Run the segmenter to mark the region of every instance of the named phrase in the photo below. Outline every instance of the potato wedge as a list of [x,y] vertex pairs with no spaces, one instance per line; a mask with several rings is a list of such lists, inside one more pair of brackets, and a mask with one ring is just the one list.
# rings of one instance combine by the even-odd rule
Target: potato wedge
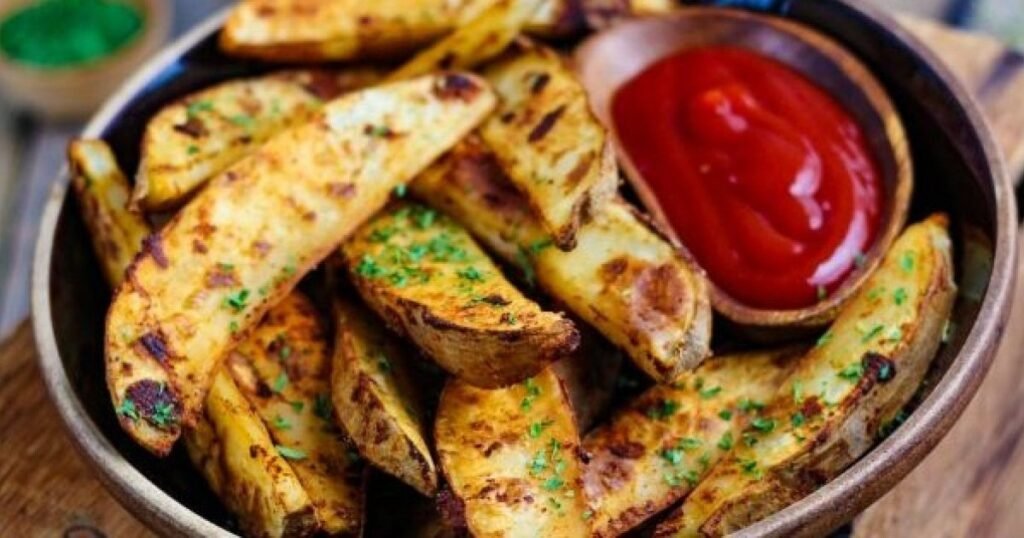
[[496,56],[505,50],[519,34],[531,17],[545,0],[499,0],[481,14],[430,47],[418,53],[389,76],[389,80],[400,80],[422,75],[439,70],[456,69],[470,69]]
[[[272,61],[297,61],[350,60],[400,56],[415,50],[472,20],[493,4],[496,0],[379,0],[372,2],[361,0],[245,0],[237,5],[231,14],[221,35],[220,45],[224,51],[232,55]],[[527,26],[528,30],[541,35],[554,36],[571,34],[583,28],[583,18],[575,0],[543,0],[541,7],[531,17]]]
[[[280,133],[257,151],[216,178],[159,233],[151,237],[115,297],[107,318],[106,342],[107,382],[116,409],[129,400],[144,401],[137,421],[121,416],[120,425],[139,443],[158,456],[168,454],[182,427],[194,425],[213,373],[229,348],[278,300],[288,294],[302,276],[383,205],[396,185],[407,182],[479,123],[494,106],[494,98],[484,82],[469,75],[446,73],[354,92],[328,104],[313,122]],[[154,405],[169,411],[155,417]]]
[[473,140],[467,140],[416,179],[411,188],[413,194],[457,219],[494,252],[523,268],[527,281],[535,281],[550,294],[624,350],[643,371],[661,383],[669,383],[685,371],[695,368],[709,353],[712,319],[706,283],[702,273],[652,230],[622,201],[612,201],[600,215],[580,229],[577,248],[571,253],[548,247],[547,235],[485,147]]
[[426,413],[409,361],[414,359],[396,336],[386,330],[378,317],[358,303],[337,293],[334,299],[335,321],[335,343],[332,364],[332,381],[331,392],[338,419],[360,452],[370,463],[405,482],[426,496],[433,496],[438,486],[437,469],[427,441]]
[[330,395],[330,361],[327,338],[314,305],[301,293],[293,292],[270,310],[264,319],[230,355],[226,364],[239,388],[268,427],[281,455],[288,460],[313,503],[321,531],[331,536],[357,536],[361,533],[364,499],[364,468],[345,436],[335,424]]
[[586,432],[604,415],[612,401],[624,356],[621,350],[587,327],[580,326],[581,342],[579,348],[568,356],[552,364],[552,368],[562,381],[574,410],[577,424],[581,432]]
[[471,534],[477,537],[527,537],[544,536],[573,537],[590,535],[590,526],[581,485],[582,463],[579,454],[579,436],[568,397],[557,375],[548,368],[524,383],[503,389],[491,390],[480,389],[458,380],[451,380],[443,391],[435,426],[435,435],[439,459],[453,493],[464,506],[465,520]]
[[145,239],[151,232],[150,226],[142,216],[128,210],[130,187],[109,147],[104,141],[79,139],[70,142],[68,154],[71,183],[81,210],[83,219],[90,233],[95,251],[108,281],[115,288],[120,285],[126,269],[139,251]]
[[790,378],[765,410],[761,423],[753,423],[750,432],[757,444],[738,443],[712,470],[673,516],[658,526],[657,536],[719,536],[739,530],[806,496],[837,475],[873,446],[881,427],[906,405],[918,388],[938,348],[956,295],[946,217],[938,214],[908,228],[885,256],[881,265],[841,313],[817,346],[800,360]]
[[310,535],[317,530],[317,519],[313,504],[289,463],[277,450],[264,425],[227,373],[219,369],[206,402],[205,416],[197,420],[196,426],[186,431],[188,453],[217,495],[238,518],[243,532],[246,536],[263,537],[286,537]]
[[395,330],[404,333],[445,370],[473,385],[488,388],[511,385],[537,373],[551,362],[573,351],[578,345],[579,335],[571,321],[561,315],[544,311],[513,286],[464,229],[446,216],[428,207],[416,204],[400,203],[389,207],[357,231],[341,249],[351,277],[364,300]]
[[356,89],[371,85],[381,78],[377,71],[354,69],[340,72],[320,71],[288,71],[255,78],[229,81],[187,96],[161,109],[148,123],[143,136],[140,165],[135,184],[133,202],[145,210],[165,210],[181,205],[193,192],[211,178],[253,151],[278,132],[308,120],[329,100]]
[[758,409],[776,393],[802,354],[803,347],[778,350],[743,353],[709,359],[696,370],[683,375],[672,385],[657,385],[617,412],[608,424],[598,427],[583,439],[583,451],[589,457],[584,476],[584,487],[593,515],[594,536],[607,537],[624,534],[686,496],[705,472],[726,454],[732,444],[742,442],[741,431],[756,417]]
[[490,148],[514,185],[521,191],[558,247],[567,251],[575,248],[577,231],[586,212],[600,213],[616,192],[619,180],[617,164],[605,129],[591,112],[585,91],[572,72],[555,52],[537,45],[522,45],[522,51],[490,66],[484,73],[501,100],[498,109],[480,129],[480,136]]

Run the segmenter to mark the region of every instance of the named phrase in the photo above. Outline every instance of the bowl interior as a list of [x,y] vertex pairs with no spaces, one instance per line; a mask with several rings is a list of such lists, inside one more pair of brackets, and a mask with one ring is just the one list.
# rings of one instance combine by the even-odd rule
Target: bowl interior
[[[620,88],[651,65],[682,50],[714,46],[737,47],[755,51],[789,66],[823,88],[849,111],[864,131],[867,144],[879,164],[885,201],[878,236],[865,256],[866,261],[825,299],[803,309],[771,310],[747,306],[712,284],[712,300],[718,312],[753,333],[770,337],[773,327],[783,336],[808,332],[800,329],[819,327],[827,322],[841,305],[868,277],[904,225],[912,185],[912,168],[904,129],[889,97],[870,71],[852,54],[830,39],[806,26],[783,19],[732,9],[690,7],[681,9],[671,16],[648,17],[626,22],[586,40],[575,52],[576,66],[596,114],[611,133],[614,143],[621,148],[611,111],[615,96]],[[633,164],[628,154],[620,149],[618,155],[625,173],[641,202],[664,227],[668,234],[674,235],[657,199]]]
[[[869,66],[891,96],[907,128],[914,162],[916,184],[909,220],[916,220],[938,209],[951,214],[958,267],[957,280],[962,292],[954,310],[949,343],[941,349],[921,396],[925,396],[945,374],[977,321],[980,304],[989,289],[997,240],[1006,241],[997,228],[1001,204],[996,195],[1000,171],[992,168],[993,157],[955,90],[909,46],[859,9],[839,2],[791,0],[789,15],[839,40]],[[56,225],[49,276],[49,320],[37,320],[37,325],[51,322],[63,369],[84,409],[103,435],[130,464],[173,498],[202,517],[231,529],[231,520],[191,466],[180,445],[166,461],[153,458],[134,445],[119,428],[110,405],[104,378],[102,335],[109,295],[73,197],[65,197]],[[179,57],[169,58],[139,90],[128,98],[97,132],[113,146],[120,164],[130,173],[137,168],[139,143],[146,121],[161,105],[188,92],[226,79],[266,72],[269,66],[228,59],[218,52],[215,35],[209,35]],[[870,482],[887,478],[865,476],[858,490],[848,490],[849,504],[825,517],[826,527],[842,522],[884,491],[871,492]],[[914,443],[897,435],[893,442]],[[988,363],[983,359],[973,359],[973,366]]]

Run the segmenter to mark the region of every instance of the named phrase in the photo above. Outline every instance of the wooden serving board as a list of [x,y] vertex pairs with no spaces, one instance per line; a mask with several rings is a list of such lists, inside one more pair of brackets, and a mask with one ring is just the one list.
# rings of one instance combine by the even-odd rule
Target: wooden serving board
[[[856,519],[853,532],[856,537],[902,536],[1016,536],[1024,532],[1024,399],[1024,308],[1016,308],[1006,331],[1006,339],[980,391],[950,434],[901,484]],[[0,348],[0,536],[66,536],[78,538],[97,536],[145,536],[153,535],[110,496],[70,445],[54,408],[49,404],[38,368],[30,325],[26,320]],[[935,50],[977,95],[1006,154],[1014,178],[1024,174],[1024,59],[995,41],[913,19],[902,21]],[[1020,263],[1019,286],[1014,303],[1024,303],[1024,263]]]

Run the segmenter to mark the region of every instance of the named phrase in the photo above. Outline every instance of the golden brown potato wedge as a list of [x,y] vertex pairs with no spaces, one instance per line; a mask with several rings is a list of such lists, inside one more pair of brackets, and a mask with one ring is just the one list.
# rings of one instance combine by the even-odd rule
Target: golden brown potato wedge
[[261,420],[225,371],[218,370],[206,402],[205,414],[185,434],[190,458],[208,481],[212,489],[238,519],[244,535],[256,537],[282,537],[307,536],[318,530],[317,518],[313,503],[288,461],[276,448]]
[[418,53],[388,77],[392,80],[400,80],[440,70],[455,69],[470,69],[500,54],[519,34],[531,17],[545,0],[499,0],[481,14],[430,47]]
[[400,203],[391,206],[360,228],[342,248],[350,276],[363,298],[392,328],[405,334],[444,369],[472,385],[489,388],[511,385],[537,373],[551,362],[568,354],[578,346],[579,335],[571,321],[561,315],[544,311],[506,280],[501,271],[474,241],[467,231],[443,214],[420,204]]
[[577,424],[581,432],[586,432],[605,414],[613,398],[624,355],[618,348],[589,328],[581,326],[581,345],[568,356],[552,364],[552,368],[562,381],[574,410]]
[[942,334],[956,294],[946,216],[937,215],[909,227],[897,240],[863,288],[843,310],[815,348],[805,355],[757,422],[748,431],[757,443],[740,443],[716,465],[677,512],[658,527],[657,536],[722,536],[754,523],[815,491],[872,447],[883,425],[905,406],[916,391],[942,339]]
[[161,109],[148,123],[143,136],[140,167],[136,178],[133,201],[146,210],[160,210],[176,207],[205,182],[253,151],[278,132],[308,120],[328,101],[350,91],[373,84],[381,78],[377,71],[355,69],[341,72],[319,71],[288,71],[255,78],[229,81],[187,96]]
[[[280,133],[247,158],[217,177],[158,234],[151,236],[114,299],[107,318],[106,349],[108,387],[116,409],[130,400],[145,401],[136,420],[121,417],[121,425],[136,441],[156,455],[167,455],[183,426],[193,426],[214,372],[227,351],[268,308],[286,295],[307,271],[320,262],[336,245],[385,204],[394,187],[408,181],[475,127],[492,109],[495,99],[483,81],[468,75],[448,73],[362,90],[328,103],[314,121]],[[154,404],[169,412],[154,416]]]
[[586,212],[600,213],[615,194],[619,179],[618,170],[606,131],[590,110],[586,93],[572,72],[555,52],[537,45],[520,45],[521,51],[488,67],[485,74],[500,99],[499,107],[480,130],[481,137],[490,148],[514,185],[521,191],[558,247],[564,250],[572,250],[576,244],[576,234]]
[[314,305],[302,294],[294,291],[270,310],[264,319],[231,354],[226,365],[246,398],[267,425],[281,455],[288,460],[313,503],[321,531],[331,536],[359,536],[362,523],[364,496],[364,467],[335,422],[330,393],[330,361],[327,338]]
[[742,442],[741,432],[757,415],[758,409],[775,394],[804,351],[801,347],[783,350],[751,352],[711,358],[694,371],[683,375],[673,385],[657,385],[617,412],[608,424],[598,427],[584,438],[583,449],[589,460],[584,475],[584,487],[593,515],[594,535],[602,537],[618,536],[629,531],[686,496],[706,471],[725,455],[733,444]]
[[695,368],[708,354],[711,334],[711,313],[704,275],[652,230],[622,200],[609,203],[604,211],[580,229],[577,248],[569,253],[548,246],[547,236],[518,192],[512,187],[486,148],[472,140],[466,140],[412,183],[412,193],[457,219],[494,252],[523,268],[529,281],[535,280],[549,293],[623,349],[640,368],[659,382],[669,383],[685,371]]
[[338,292],[335,298],[335,343],[332,364],[332,396],[338,418],[363,457],[380,469],[400,479],[425,495],[432,497],[438,486],[437,470],[427,442],[426,411],[423,406],[410,361],[414,359],[393,333],[388,332],[375,314]]
[[477,537],[589,536],[590,532],[589,516],[581,486],[582,463],[579,453],[579,437],[568,398],[557,375],[549,368],[523,383],[503,389],[491,390],[479,389],[453,378],[443,391],[435,426],[437,449],[442,468],[454,495],[464,506],[465,521],[471,534]]
[[[494,4],[495,0],[379,0],[372,2],[361,0],[246,0],[239,3],[229,17],[221,36],[221,46],[228,54],[274,61],[296,61],[349,60],[398,56],[411,52],[467,23]],[[542,0],[541,8],[534,12],[526,27],[533,33],[551,36],[573,33],[583,28],[583,18],[576,0]]]
[[108,281],[115,288],[121,283],[126,269],[139,251],[145,239],[151,232],[150,226],[142,216],[128,210],[130,187],[113,154],[104,141],[79,139],[70,143],[68,153],[71,182],[82,212],[82,216],[92,238],[93,246]]

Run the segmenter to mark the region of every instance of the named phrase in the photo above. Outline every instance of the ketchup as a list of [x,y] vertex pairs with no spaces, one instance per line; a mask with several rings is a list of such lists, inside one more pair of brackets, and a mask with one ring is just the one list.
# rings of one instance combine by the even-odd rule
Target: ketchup
[[656,195],[673,229],[719,289],[750,307],[790,310],[813,305],[841,284],[868,250],[879,228],[882,191],[878,164],[868,149],[861,128],[834,98],[802,75],[775,60],[735,47],[709,47],[682,51],[651,66],[620,88],[612,103],[613,119],[621,145]]

